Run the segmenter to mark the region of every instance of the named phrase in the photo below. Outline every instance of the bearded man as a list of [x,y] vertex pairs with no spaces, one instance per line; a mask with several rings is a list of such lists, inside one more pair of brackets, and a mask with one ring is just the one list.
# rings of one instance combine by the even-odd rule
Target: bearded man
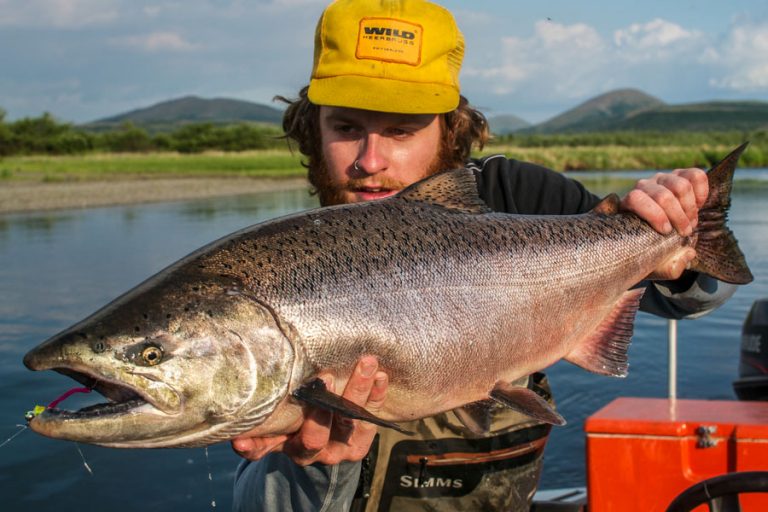
[[[493,210],[515,214],[566,215],[588,212],[599,200],[577,183],[549,169],[497,155],[476,160],[469,153],[489,140],[486,119],[460,95],[458,76],[465,47],[452,15],[440,6],[421,0],[338,0],[326,8],[317,26],[311,82],[287,108],[283,123],[286,134],[307,158],[308,176],[323,206],[383,199],[438,171],[466,167],[474,171],[480,196]],[[543,450],[551,427],[510,409],[494,408],[490,432],[480,435],[469,431],[453,411],[402,425],[418,435],[410,436],[308,407],[294,434],[263,438],[242,436],[232,442],[234,450],[246,459],[236,474],[234,509],[240,511],[265,510],[528,510],[540,475]],[[708,195],[707,177],[701,169],[679,169],[641,181],[621,200],[621,208],[643,218],[660,233],[692,234],[699,209]],[[691,248],[680,258],[666,262],[654,272],[655,281],[647,282],[641,309],[667,317],[680,318],[704,314],[723,303],[736,288],[684,269],[696,254]],[[332,375],[322,375],[328,388],[375,414],[386,398],[387,379],[373,356],[363,356],[343,389],[335,389]],[[536,373],[520,382],[551,402],[551,394],[545,376]]]

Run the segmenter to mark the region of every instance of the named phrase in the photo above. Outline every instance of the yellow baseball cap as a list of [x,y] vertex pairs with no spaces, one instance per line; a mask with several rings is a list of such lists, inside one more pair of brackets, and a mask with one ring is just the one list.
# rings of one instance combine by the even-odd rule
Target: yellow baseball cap
[[454,110],[459,104],[459,74],[464,52],[464,40],[451,13],[441,6],[422,0],[337,0],[327,7],[316,27],[314,61],[308,94],[310,101],[316,104],[397,113],[444,113]]

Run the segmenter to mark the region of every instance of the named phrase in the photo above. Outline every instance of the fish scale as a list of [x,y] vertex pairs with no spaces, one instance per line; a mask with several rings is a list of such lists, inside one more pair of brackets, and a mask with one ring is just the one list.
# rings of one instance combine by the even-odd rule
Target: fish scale
[[[514,382],[563,358],[596,373],[623,377],[627,371],[627,350],[642,290],[630,290],[663,262],[694,244],[698,255],[695,268],[727,282],[744,283],[753,279],[731,232],[724,226],[730,180],[742,146],[708,173],[713,192],[703,208],[695,236],[661,235],[633,214],[618,213],[618,198],[608,196],[591,213],[571,216],[523,216],[491,212],[478,196],[473,172],[463,169],[440,173],[415,184],[392,197],[372,202],[337,206],[300,213],[247,228],[199,249],[24,356],[31,369],[57,369],[125,406],[94,406],[106,414],[42,412],[29,423],[43,435],[118,447],[199,446],[249,432],[253,435],[273,435],[296,430],[305,402],[386,426],[474,404],[458,415],[470,429],[483,424],[489,398],[546,422],[560,424],[564,421],[541,397]],[[389,378],[387,397],[377,417],[331,394],[316,378],[322,371],[333,375],[337,389],[342,389],[361,355],[374,355]]]

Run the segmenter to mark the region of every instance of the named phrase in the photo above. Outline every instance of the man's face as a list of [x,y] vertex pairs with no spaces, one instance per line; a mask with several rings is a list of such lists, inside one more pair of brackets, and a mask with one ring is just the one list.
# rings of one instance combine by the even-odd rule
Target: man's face
[[411,184],[441,169],[440,149],[441,133],[440,117],[434,114],[393,114],[338,107],[320,106],[320,127],[323,161],[314,176],[314,183],[318,190],[321,204],[326,205],[358,202],[378,199],[392,195]]

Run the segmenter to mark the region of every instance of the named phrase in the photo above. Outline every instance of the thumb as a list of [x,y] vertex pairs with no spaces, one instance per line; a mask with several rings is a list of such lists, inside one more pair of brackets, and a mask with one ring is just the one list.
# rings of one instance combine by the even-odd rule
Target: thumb
[[383,372],[376,372],[374,379],[373,386],[366,402],[365,408],[374,413],[375,413],[381,410],[386,397],[386,394],[388,386],[388,375]]
[[689,248],[672,255],[665,260],[659,265],[654,270],[648,277],[648,279],[655,280],[673,280],[678,279],[696,257],[695,249]]

